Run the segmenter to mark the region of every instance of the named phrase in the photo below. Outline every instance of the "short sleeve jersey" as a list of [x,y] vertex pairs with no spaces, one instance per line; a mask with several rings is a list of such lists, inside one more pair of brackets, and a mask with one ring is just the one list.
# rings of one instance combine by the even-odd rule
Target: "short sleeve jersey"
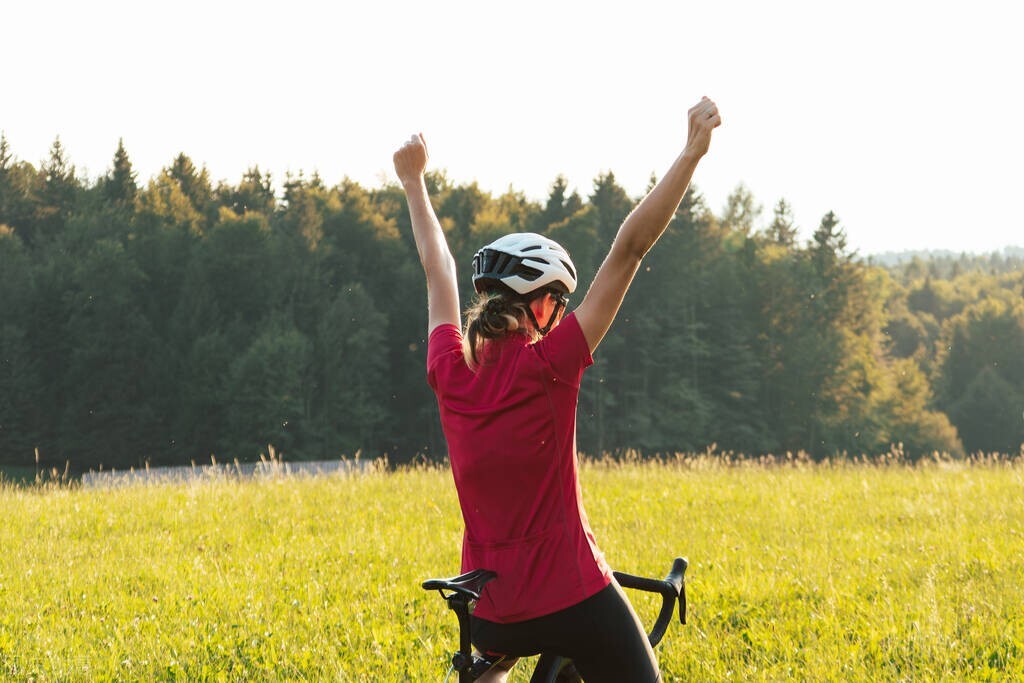
[[499,623],[517,622],[556,612],[594,595],[610,583],[612,573],[597,546],[583,507],[576,459],[575,422],[579,388],[584,369],[592,363],[588,345],[574,314],[569,315],[541,340],[533,344],[519,334],[489,343],[475,372],[468,367],[463,356],[461,331],[451,324],[435,327],[428,341],[427,379],[437,395],[442,426],[448,443],[449,456],[465,524],[461,570],[490,569],[499,575],[486,586],[474,614]]

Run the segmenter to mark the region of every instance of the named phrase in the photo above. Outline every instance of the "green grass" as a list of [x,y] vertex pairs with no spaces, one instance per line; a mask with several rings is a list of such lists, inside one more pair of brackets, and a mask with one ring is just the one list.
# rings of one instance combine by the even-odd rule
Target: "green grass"
[[[454,619],[437,596],[419,589],[421,579],[457,573],[461,523],[448,471],[419,468],[357,475],[131,486],[114,489],[0,486],[0,679],[50,681],[441,680],[456,632]],[[614,567],[634,573],[663,575],[675,555],[688,555],[689,625],[673,625],[658,652],[666,680],[823,681],[903,681],[1022,680],[1024,664],[1024,464],[832,465],[724,465],[700,458],[671,464],[587,464],[583,471],[585,500],[598,540]],[[639,595],[634,602],[642,616],[654,616],[655,604]],[[529,679],[523,667],[513,680]]]
[[19,484],[33,483],[40,474],[37,468],[32,466],[21,466],[5,465],[0,467],[0,482],[5,482]]

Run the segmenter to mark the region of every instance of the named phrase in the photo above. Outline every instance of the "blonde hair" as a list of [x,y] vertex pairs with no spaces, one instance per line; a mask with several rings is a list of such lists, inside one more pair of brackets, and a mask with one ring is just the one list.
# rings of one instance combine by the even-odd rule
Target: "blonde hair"
[[463,337],[463,352],[467,365],[474,370],[479,366],[480,353],[486,341],[505,337],[511,334],[523,334],[533,341],[539,340],[541,336],[538,331],[526,323],[530,318],[528,311],[529,302],[524,298],[513,293],[482,293],[477,295],[471,306],[465,312],[466,320]]

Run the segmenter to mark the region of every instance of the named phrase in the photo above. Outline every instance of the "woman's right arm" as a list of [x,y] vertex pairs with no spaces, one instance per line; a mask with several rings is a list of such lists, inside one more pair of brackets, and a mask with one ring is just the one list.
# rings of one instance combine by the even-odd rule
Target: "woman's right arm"
[[712,130],[722,123],[716,105],[706,97],[688,111],[688,136],[686,146],[665,175],[623,222],[605,260],[602,264],[581,304],[574,311],[591,351],[595,350],[610,327],[643,257],[666,229],[686,191],[698,162],[708,152]]
[[441,227],[430,201],[423,175],[428,157],[424,138],[420,134],[412,136],[394,155],[394,165],[407,197],[415,243],[426,277],[428,296],[428,334],[441,324],[460,326],[459,300],[455,264]]

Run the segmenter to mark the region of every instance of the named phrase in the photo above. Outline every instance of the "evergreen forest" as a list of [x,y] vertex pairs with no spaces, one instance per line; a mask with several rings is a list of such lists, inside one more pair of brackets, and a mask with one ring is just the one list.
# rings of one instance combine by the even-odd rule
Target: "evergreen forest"
[[[140,182],[123,145],[118,145],[107,173],[93,180],[78,175],[59,139],[38,165],[19,159],[0,136],[0,465],[103,469],[257,459],[271,446],[287,460],[386,456],[393,464],[445,456],[434,397],[425,380],[426,291],[400,186],[366,187],[347,179],[332,186],[317,175],[288,175],[280,185],[254,167],[235,184],[212,181],[207,170],[182,153],[150,181]],[[742,184],[717,211],[692,187],[668,230],[646,259],[585,380],[579,404],[578,448],[587,454],[651,455],[698,451],[755,455],[805,452],[815,458],[902,452],[909,460],[946,452],[956,458],[979,452],[1020,453],[1024,439],[1024,261],[1019,253],[920,259],[882,266],[851,251],[840,218],[829,212],[803,241],[785,199],[766,212]],[[580,272],[579,302],[623,219],[636,203],[609,172],[598,175],[584,197],[556,176],[545,200],[532,200],[511,189],[498,196],[432,171],[427,183],[461,273],[463,305],[471,300],[469,265],[475,249],[509,231],[540,231],[567,246]]]

